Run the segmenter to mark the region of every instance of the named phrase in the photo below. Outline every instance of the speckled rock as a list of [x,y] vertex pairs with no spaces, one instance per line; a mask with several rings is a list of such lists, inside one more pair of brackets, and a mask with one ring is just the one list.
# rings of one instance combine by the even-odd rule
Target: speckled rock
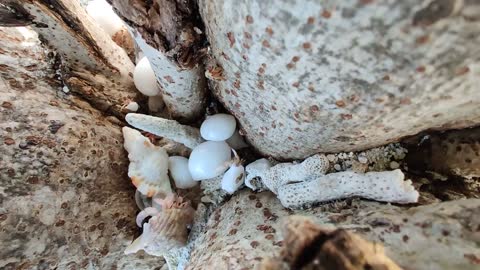
[[0,252],[0,269],[154,269],[163,265],[161,260],[145,255],[124,257],[123,250],[138,234],[135,222],[136,206],[133,198],[134,190],[126,175],[128,164],[126,154],[122,148],[122,133],[114,118],[106,117],[87,103],[70,94],[63,93],[61,84],[54,78],[55,72],[46,60],[46,52],[41,48],[35,35],[25,28],[0,28],[0,205],[0,242],[4,244]]
[[438,132],[423,136],[419,139],[410,141],[411,145],[412,153],[408,155],[408,159],[411,166],[419,170],[428,170],[435,171],[442,174],[449,175],[455,175],[469,179],[480,178],[480,128],[476,128],[450,131],[441,133]]
[[480,255],[478,251],[480,216],[480,200],[474,199],[462,200],[409,208],[400,207],[358,200],[334,202],[304,211],[290,211],[283,208],[272,193],[264,192],[255,194],[247,191],[242,191],[221,207],[213,212],[207,224],[206,232],[196,240],[187,269],[254,269],[263,259],[279,253],[284,239],[280,232],[282,221],[285,217],[294,214],[309,216],[318,224],[333,228],[342,228],[355,232],[367,240],[385,245],[386,255],[405,269],[424,269],[428,270],[445,269],[473,269],[478,266]]
[[[302,159],[319,152],[342,152],[363,150],[388,143],[424,130],[433,128],[446,129],[466,127],[480,123],[478,80],[480,68],[480,30],[477,20],[469,19],[465,12],[479,6],[477,1],[434,0],[416,1],[357,1],[304,0],[300,1],[200,0],[199,5],[211,51],[218,67],[223,69],[223,79],[214,81],[214,94],[238,120],[247,138],[260,152],[280,159],[291,158]],[[455,4],[463,2],[467,5],[463,9]]]

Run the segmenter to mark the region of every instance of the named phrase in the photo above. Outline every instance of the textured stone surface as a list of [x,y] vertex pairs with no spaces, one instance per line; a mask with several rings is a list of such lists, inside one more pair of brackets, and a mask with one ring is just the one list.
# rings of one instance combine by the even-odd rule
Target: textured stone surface
[[187,269],[253,269],[265,258],[277,255],[283,243],[283,237],[280,230],[283,219],[293,213],[310,217],[318,224],[333,228],[342,228],[356,233],[369,241],[382,243],[385,247],[386,255],[398,264],[404,269],[477,269],[480,256],[478,245],[480,237],[478,230],[480,223],[480,199],[461,200],[408,208],[357,200],[334,202],[304,211],[286,211],[272,193],[264,192],[255,194],[247,191],[242,191],[221,207],[213,212],[207,224],[207,232],[197,239]]
[[214,59],[223,70],[224,80],[216,81],[214,94],[238,119],[249,141],[262,153],[280,158],[304,158],[316,152],[331,152],[360,150],[384,144],[429,128],[447,129],[474,125],[480,122],[478,81],[480,56],[478,21],[467,17],[464,13],[478,5],[478,1],[464,1],[469,5],[459,12],[454,0],[434,1],[438,8],[427,7],[430,1],[360,1],[356,0],[342,1],[285,0],[279,1],[224,0],[209,1],[201,0],[199,6]]
[[125,51],[117,45],[93,19],[89,17],[78,1],[53,0],[49,1],[29,1],[7,0],[7,4],[12,3],[22,5],[29,14],[21,16],[28,16],[32,27],[38,32],[42,40],[57,52],[59,57],[57,67],[64,83],[74,92],[81,96],[96,108],[108,114],[114,114],[119,117],[123,116],[123,104],[130,100],[142,101],[142,97],[135,88],[132,77],[134,66]]
[[134,0],[109,0],[118,13],[130,26],[136,43],[150,62],[161,88],[161,93],[166,106],[171,117],[182,122],[190,122],[202,116],[206,103],[206,81],[201,61],[205,53],[205,38],[202,23],[198,14],[196,1],[190,0],[156,0],[152,1]]
[[45,52],[39,45],[35,35],[24,28],[0,28],[0,206],[0,242],[4,243],[0,253],[0,269],[154,269],[163,265],[162,260],[145,255],[125,256],[122,251],[136,237],[134,190],[126,174],[128,161],[122,147],[121,128],[85,102],[72,95],[63,93],[61,85],[54,78],[55,72],[47,62]]

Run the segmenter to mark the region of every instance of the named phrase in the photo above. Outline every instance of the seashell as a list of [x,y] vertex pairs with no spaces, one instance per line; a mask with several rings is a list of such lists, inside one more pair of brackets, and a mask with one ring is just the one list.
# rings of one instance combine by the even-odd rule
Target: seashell
[[151,67],[149,60],[144,56],[136,65],[133,73],[134,83],[137,89],[143,94],[147,96],[156,96],[159,94],[160,90],[157,84],[156,78],[153,70]]
[[244,183],[245,177],[245,170],[243,165],[239,164],[240,165],[232,165],[225,173],[222,179],[221,185],[222,189],[231,194],[232,194]]
[[124,146],[127,151],[130,162],[128,170],[128,175],[139,192],[149,197],[156,195],[166,195],[172,193],[172,191],[168,176],[168,156],[166,152],[163,148],[154,145],[145,137],[141,135],[139,131],[126,127],[122,128],[124,139]]
[[244,138],[240,135],[240,134],[238,130],[236,130],[231,137],[226,140],[227,144],[232,148],[236,150],[248,147],[250,146],[245,142]]
[[123,22],[120,18],[113,10],[110,4],[109,4],[104,0],[94,0],[89,2],[86,8],[87,12],[94,20],[109,36],[113,36],[117,32],[121,30],[124,26]]
[[161,211],[154,208],[147,208],[137,216],[137,224],[142,222],[147,216],[152,216],[148,222],[143,224],[143,233],[131,244],[125,249],[125,254],[131,254],[143,249],[150,255],[159,256],[172,249],[182,247],[186,245],[188,237],[188,227],[192,225],[195,211],[188,202],[184,202],[182,198],[170,193],[165,199],[156,199],[161,206]]
[[200,128],[200,132],[202,137],[206,140],[215,141],[222,141],[226,140],[231,137],[235,133],[236,123],[235,119],[232,115],[224,114],[214,114],[216,115],[209,116],[202,124]]
[[171,176],[174,181],[177,188],[184,189],[192,188],[196,186],[198,182],[193,180],[193,179],[188,168],[188,159],[184,157],[180,156],[170,156],[169,159],[169,171]]
[[125,110],[126,109],[130,111],[136,112],[139,108],[139,106],[137,102],[130,102],[125,106]]
[[193,149],[189,159],[188,166],[190,172],[193,179],[197,181],[207,179],[213,178],[223,173],[228,168],[231,157],[231,149],[226,142],[222,141],[208,141],[202,143]]

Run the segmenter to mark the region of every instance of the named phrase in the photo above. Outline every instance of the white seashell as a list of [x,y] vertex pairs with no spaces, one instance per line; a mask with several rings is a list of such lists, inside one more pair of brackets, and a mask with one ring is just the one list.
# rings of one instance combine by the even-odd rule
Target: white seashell
[[148,107],[151,112],[158,112],[162,110],[164,106],[164,104],[162,96],[158,95],[156,96],[150,96],[148,99]]
[[249,146],[245,141],[244,139],[240,134],[238,130],[236,130],[232,136],[228,139],[226,141],[229,145],[231,147],[236,150],[248,147]]
[[135,87],[143,94],[147,96],[155,96],[159,94],[159,89],[154,72],[151,67],[149,60],[144,56],[138,63],[135,67],[133,75]]
[[129,110],[130,111],[136,112],[139,108],[139,106],[137,102],[130,102],[126,107],[125,105],[125,109]]
[[193,149],[188,162],[188,167],[193,179],[197,181],[207,179],[213,178],[221,174],[228,168],[229,164],[228,164],[231,159],[231,150],[227,143],[223,141],[208,141],[202,143]]
[[188,168],[188,159],[184,157],[180,156],[170,156],[169,159],[169,168],[170,174],[175,183],[175,187],[182,189],[186,189],[194,187],[199,183],[193,179]]
[[221,185],[222,189],[231,194],[232,194],[244,183],[245,177],[245,170],[243,165],[232,165],[225,173],[222,179]]
[[154,145],[145,137],[141,135],[139,131],[133,129],[128,127],[123,127],[122,129],[124,137],[124,147],[129,153],[128,157],[130,161],[128,171],[128,175],[131,179],[133,184],[137,187],[138,191],[148,197],[151,197],[157,194],[162,195],[160,194],[166,195],[172,193],[172,191],[168,176],[168,156],[166,152],[163,148]]
[[235,132],[236,124],[235,118],[231,115],[225,114],[214,114],[216,115],[209,116],[202,124],[200,128],[200,132],[202,137],[206,140],[215,141],[222,141],[226,140],[232,136]]
[[124,27],[124,23],[120,18],[113,10],[110,4],[109,4],[104,0],[94,0],[89,2],[86,8],[87,12],[108,35],[112,36]]

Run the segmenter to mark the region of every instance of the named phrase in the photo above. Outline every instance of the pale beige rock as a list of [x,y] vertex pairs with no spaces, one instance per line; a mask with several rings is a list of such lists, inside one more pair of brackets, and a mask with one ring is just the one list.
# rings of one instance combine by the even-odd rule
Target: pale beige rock
[[151,269],[164,265],[160,259],[144,255],[125,257],[122,252],[138,233],[135,223],[136,208],[133,197],[134,189],[127,177],[128,160],[122,146],[121,128],[107,119],[104,115],[76,96],[63,94],[60,82],[54,79],[55,71],[47,62],[46,53],[39,45],[35,35],[25,28],[0,28],[0,214],[0,242],[4,244],[0,252],[0,269]]
[[[200,0],[199,5],[201,15],[205,22],[207,36],[214,59],[223,70],[224,80],[213,81],[215,95],[238,120],[250,143],[261,152],[279,159],[293,158],[302,159],[318,152],[357,151],[385,144],[426,129],[448,129],[472,126],[480,122],[478,79],[480,75],[480,31],[477,20],[468,19],[455,3],[463,1],[327,1],[304,0],[298,1]],[[468,1],[465,11],[478,6],[478,1]],[[429,2],[436,2],[428,8]]]
[[57,66],[59,75],[70,91],[80,95],[96,108],[108,114],[114,114],[120,118],[123,114],[122,106],[127,105],[130,101],[142,99],[133,83],[132,74],[134,67],[126,52],[114,42],[86,12],[78,1],[69,1],[65,0],[49,2],[41,1],[30,1],[8,0],[6,5],[15,4],[23,6],[27,13],[19,17],[28,17],[28,22],[39,34],[44,42],[58,53]]
[[244,190],[212,213],[206,227],[206,233],[197,238],[187,269],[253,269],[263,260],[279,252],[284,240],[281,231],[282,220],[293,213],[310,217],[318,224],[330,228],[342,228],[356,233],[368,241],[381,243],[385,248],[385,254],[404,269],[424,269],[428,270],[447,269],[475,269],[478,264],[478,243],[479,235],[477,229],[480,224],[480,199],[461,200],[408,208],[358,200],[348,202],[334,202],[304,211],[286,211],[272,193],[266,192],[254,194]]

